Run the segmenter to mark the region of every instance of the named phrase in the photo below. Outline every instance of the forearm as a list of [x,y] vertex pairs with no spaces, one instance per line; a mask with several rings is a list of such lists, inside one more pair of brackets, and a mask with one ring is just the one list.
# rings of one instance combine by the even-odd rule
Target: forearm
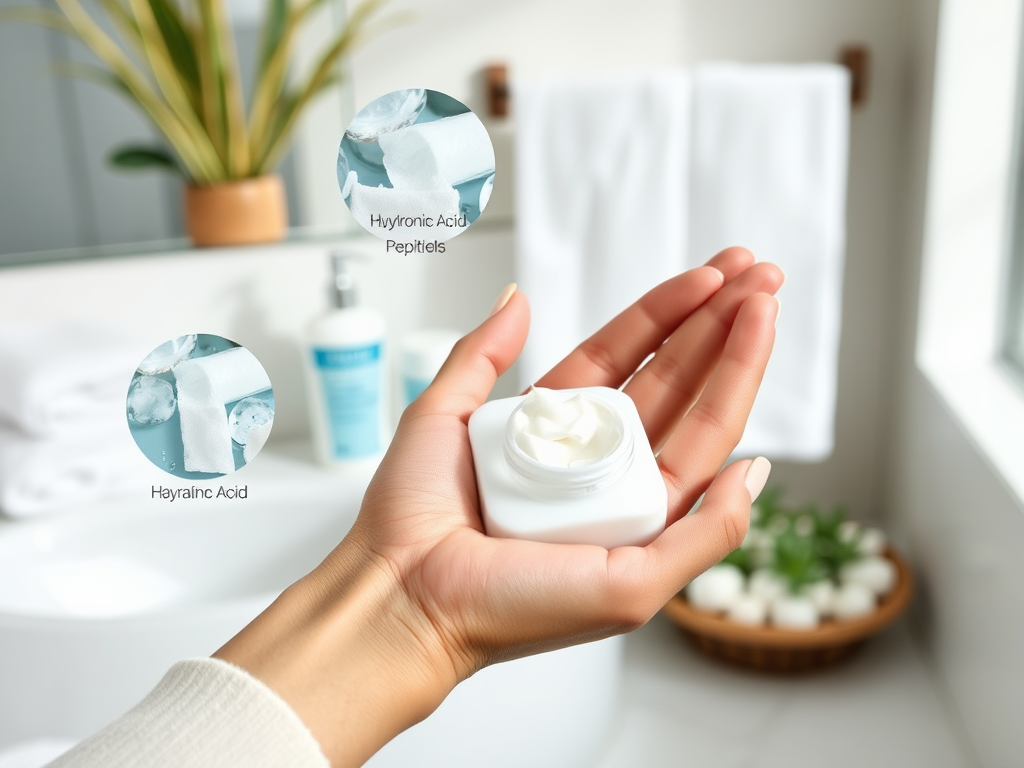
[[395,573],[372,554],[353,535],[346,539],[319,568],[286,590],[264,613],[213,655],[247,670],[277,693],[309,728],[334,767],[359,766],[393,737],[430,714],[458,681],[438,636],[409,601]]

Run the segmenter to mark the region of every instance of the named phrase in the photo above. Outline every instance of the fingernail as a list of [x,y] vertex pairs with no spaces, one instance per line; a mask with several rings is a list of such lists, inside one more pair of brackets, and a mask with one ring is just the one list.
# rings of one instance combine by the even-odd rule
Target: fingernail
[[709,267],[707,268],[711,270],[717,275],[719,282],[724,284],[725,280],[724,274],[718,269],[714,267]]
[[775,321],[775,326],[777,329],[778,320],[781,313],[781,308],[782,304],[781,300],[777,296],[773,298],[775,298],[778,305]]
[[756,457],[748,468],[744,478],[744,485],[748,492],[752,502],[757,499],[764,487],[770,474],[771,466],[770,462],[764,457]]
[[507,285],[496,300],[489,313],[488,318],[492,317],[500,311],[508,302],[517,289],[517,284],[514,282]]

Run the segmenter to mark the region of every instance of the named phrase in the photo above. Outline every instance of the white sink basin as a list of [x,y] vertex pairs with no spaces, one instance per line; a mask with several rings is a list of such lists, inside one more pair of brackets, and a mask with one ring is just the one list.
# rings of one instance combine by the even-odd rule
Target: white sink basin
[[[283,588],[313,568],[345,534],[353,522],[369,475],[332,475],[293,455],[265,453],[255,465],[225,479],[248,485],[247,500],[162,501],[150,498],[150,482],[168,484],[168,477],[158,472],[125,498],[39,521],[0,523],[0,749],[36,738],[79,739],[95,731],[137,702],[177,659],[209,655],[271,602]],[[430,719],[402,735],[371,761],[373,768],[396,768],[408,765],[581,768],[593,763],[607,739],[616,713],[622,644],[616,639],[491,667],[460,686]]]

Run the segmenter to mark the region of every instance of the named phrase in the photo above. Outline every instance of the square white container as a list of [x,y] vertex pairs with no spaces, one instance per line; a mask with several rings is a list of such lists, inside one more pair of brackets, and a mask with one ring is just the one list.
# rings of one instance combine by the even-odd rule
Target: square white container
[[469,431],[485,528],[487,535],[547,542],[593,544],[608,547],[648,544],[664,529],[667,515],[667,490],[635,405],[631,399],[621,391],[605,387],[590,387],[559,391],[567,397],[582,393],[601,400],[620,415],[624,429],[623,439],[632,441],[632,455],[627,468],[610,482],[568,491],[553,484],[542,486],[524,480],[511,466],[505,454],[506,427],[513,412],[527,397],[523,396],[487,402],[470,417]]

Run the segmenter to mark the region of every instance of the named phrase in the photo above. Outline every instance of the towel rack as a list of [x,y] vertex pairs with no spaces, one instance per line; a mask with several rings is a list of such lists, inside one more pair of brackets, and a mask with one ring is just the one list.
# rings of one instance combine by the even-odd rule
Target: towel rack
[[[851,45],[841,48],[838,62],[849,70],[851,87],[850,92],[851,104],[854,108],[863,106],[867,99],[870,64],[870,51],[865,45]],[[489,116],[496,118],[506,118],[508,113],[510,94],[507,65],[500,63],[492,63],[485,68],[485,78]]]

